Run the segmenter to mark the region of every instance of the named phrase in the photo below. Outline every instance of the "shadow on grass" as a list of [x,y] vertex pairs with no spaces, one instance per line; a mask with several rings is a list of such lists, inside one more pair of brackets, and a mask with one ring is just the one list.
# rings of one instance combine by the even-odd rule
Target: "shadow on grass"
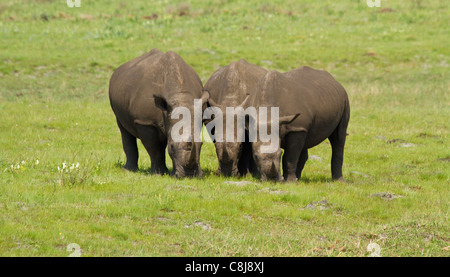
[[[272,181],[264,181],[264,183],[283,184],[283,183],[298,184],[323,183],[327,183],[334,182],[331,177],[324,175],[316,175],[314,176],[307,176],[301,177],[301,179],[295,182],[288,182],[278,181],[280,182]],[[247,174],[247,176],[237,177],[231,177],[221,176],[228,180],[248,180],[253,179],[250,181],[256,182],[260,182],[260,174]],[[203,174],[202,178],[214,176],[214,177],[218,177],[215,169],[203,168]],[[150,167],[143,167],[138,169],[135,173],[140,174],[151,175],[155,175],[150,173]],[[114,163],[115,168],[123,169],[125,162],[119,160]],[[173,167],[168,167],[169,174],[159,175],[160,176],[170,176],[176,178],[172,174]],[[345,177],[346,183],[353,183],[353,180],[346,178]],[[200,178],[198,177],[185,177],[188,178]]]
[[[295,182],[288,182],[291,184],[299,184],[322,183],[326,183],[333,182],[332,178],[325,175],[316,175],[314,176],[306,176]],[[247,180],[255,182],[260,182],[260,174],[250,174],[250,173],[245,176],[239,177],[233,177],[221,176],[225,180],[232,181]],[[202,178],[215,177],[220,177],[216,173],[215,169],[206,168],[202,168],[203,174]],[[140,167],[135,173],[139,174],[150,175],[155,175],[150,173],[150,167]],[[114,167],[120,169],[124,170],[123,168],[125,164],[123,160],[119,160],[114,163]],[[172,174],[173,167],[168,167],[169,174],[159,175],[160,176],[170,176],[176,178]],[[287,182],[279,181],[280,182],[273,181],[264,181],[264,183],[282,184]],[[352,180],[346,179],[346,183],[352,183]],[[200,178],[198,177],[185,177],[188,178]]]
[[326,183],[331,182],[333,181],[331,177],[328,177],[324,175],[317,175],[313,176],[301,177],[299,181],[297,182],[302,183],[307,183],[305,184],[314,183]]
[[[151,167],[139,167],[137,171],[133,173],[148,175],[170,176],[172,176],[173,167],[168,166],[169,173],[164,175],[158,174],[154,174],[150,173],[150,171]],[[215,170],[207,168],[202,168],[203,173],[203,177],[217,176]],[[114,164],[114,167],[118,169],[119,169],[127,171],[123,168],[125,166],[125,162],[121,160],[117,160]],[[188,178],[199,178],[197,177],[185,177]]]
[[[312,176],[302,176],[299,181],[294,182],[290,182],[288,183],[294,184],[298,183],[299,184],[321,183],[340,182],[332,179],[331,176],[323,175],[316,175]],[[345,182],[346,183],[353,183],[353,179],[349,179],[344,176]]]

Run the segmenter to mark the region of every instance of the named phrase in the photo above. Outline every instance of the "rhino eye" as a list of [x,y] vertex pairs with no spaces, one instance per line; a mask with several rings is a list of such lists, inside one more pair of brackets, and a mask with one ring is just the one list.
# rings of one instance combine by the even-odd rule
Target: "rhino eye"
[[261,157],[261,156],[258,152],[256,152],[255,151],[254,156],[258,161]]
[[186,142],[182,142],[182,143],[181,145],[183,150],[185,150],[190,151],[192,148],[192,143]]

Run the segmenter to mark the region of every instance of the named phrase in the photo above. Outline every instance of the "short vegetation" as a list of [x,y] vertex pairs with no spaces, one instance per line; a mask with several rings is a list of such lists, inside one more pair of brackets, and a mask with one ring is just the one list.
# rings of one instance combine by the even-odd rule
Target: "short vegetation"
[[[450,124],[450,47],[449,2],[445,0],[381,1],[381,7],[368,8],[365,0],[281,1],[216,0],[204,1],[81,1],[81,8],[69,8],[64,1],[0,1],[0,256],[69,256],[68,244],[79,244],[82,256],[367,256],[374,254],[367,247],[371,242],[380,245],[380,256],[450,256],[449,208],[450,151],[449,144]],[[347,90],[352,105],[343,170],[347,183],[332,182],[330,166],[331,149],[327,141],[312,149],[301,180],[296,183],[261,182],[253,177],[227,178],[214,175],[218,163],[213,144],[204,142],[201,155],[204,178],[179,179],[169,176],[148,175],[150,160],[143,146],[139,145],[140,157],[138,173],[120,170],[125,161],[118,129],[108,101],[108,81],[115,67],[153,48],[175,51],[196,70],[204,83],[216,69],[242,58],[267,69],[285,72],[304,65],[329,71]]]

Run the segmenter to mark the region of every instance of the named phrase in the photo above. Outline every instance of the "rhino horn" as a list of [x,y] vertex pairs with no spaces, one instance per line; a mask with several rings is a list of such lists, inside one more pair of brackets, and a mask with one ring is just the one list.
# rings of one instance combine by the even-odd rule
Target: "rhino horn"
[[190,154],[187,165],[189,165],[190,166],[195,164],[196,160],[196,148],[195,143],[192,143],[191,153]]
[[250,94],[247,94],[245,99],[244,100],[239,106],[240,107],[245,108],[247,105],[250,98]]
[[274,177],[278,175],[278,173],[274,162],[272,162],[272,164],[269,175],[269,176],[273,177],[272,176]]
[[229,156],[227,152],[227,149],[225,144],[224,142],[223,147],[222,157],[224,160],[228,160]]

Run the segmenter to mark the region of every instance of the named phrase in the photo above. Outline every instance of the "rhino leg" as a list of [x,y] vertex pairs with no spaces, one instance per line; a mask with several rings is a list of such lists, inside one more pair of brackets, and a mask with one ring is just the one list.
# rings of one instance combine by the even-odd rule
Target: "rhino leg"
[[286,182],[290,182],[297,181],[297,166],[299,163],[299,159],[305,143],[306,136],[306,132],[290,132],[285,137],[285,142],[284,153],[282,161],[283,167],[283,176]]
[[296,172],[296,176],[298,180],[300,180],[302,171],[306,162],[308,159],[308,150],[305,146],[301,153],[299,159],[297,166]]
[[125,153],[126,157],[126,163],[124,167],[123,168],[127,170],[133,171],[137,171],[138,169],[138,156],[137,140],[135,136],[134,136],[125,129],[119,121],[117,121],[121,134],[123,149]]
[[253,159],[252,155],[252,151],[251,144],[247,141],[242,143],[242,152],[238,162],[238,169],[240,176],[245,176],[249,173],[251,173],[250,166],[251,160]]
[[251,155],[249,163],[249,171],[254,177],[260,175],[260,173],[259,173],[257,165],[253,158],[253,155]]
[[336,129],[331,135],[329,139],[332,149],[331,169],[332,173],[332,179],[334,180],[345,181],[342,174],[342,170],[344,153],[344,149],[346,137],[346,132],[348,120],[346,121],[343,119]]
[[137,125],[138,134],[143,144],[150,156],[151,162],[151,166],[150,173],[161,174],[166,174],[169,172],[166,166],[165,154],[165,150],[167,145],[167,140],[162,140],[161,135],[155,127],[151,126]]

